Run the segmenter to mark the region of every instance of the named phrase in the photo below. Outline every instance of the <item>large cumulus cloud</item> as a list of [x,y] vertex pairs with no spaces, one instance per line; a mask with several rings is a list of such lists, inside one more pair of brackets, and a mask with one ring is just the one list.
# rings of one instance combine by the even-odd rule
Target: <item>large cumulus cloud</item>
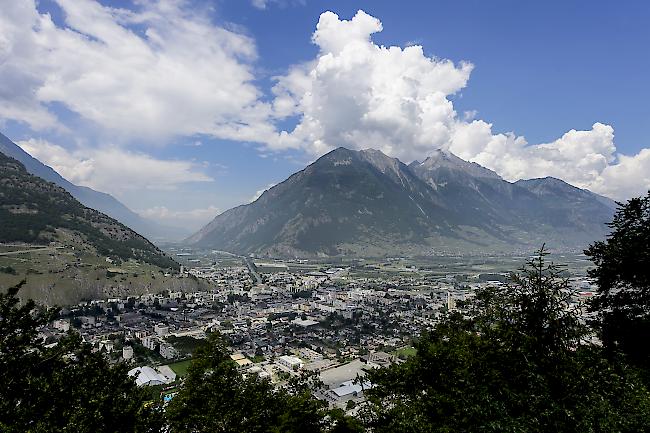
[[274,105],[278,116],[297,114],[301,117],[298,125],[278,141],[277,146],[301,146],[317,154],[337,146],[355,148],[377,148],[390,155],[406,159],[414,159],[450,141],[456,114],[448,97],[464,88],[473,66],[468,63],[455,64],[451,61],[426,57],[420,45],[403,48],[378,46],[372,42],[371,35],[382,30],[380,21],[360,11],[350,20],[341,20],[332,11],[322,14],[312,39],[320,48],[319,58],[309,64],[296,66],[285,76],[279,78],[274,90],[277,96]]
[[[28,124],[32,131],[51,130],[77,135],[79,125],[104,132],[80,139],[84,146],[64,151],[82,160],[80,164],[69,164],[71,178],[86,179],[89,157],[112,147],[102,143],[90,144],[97,135],[119,145],[173,142],[169,137],[201,135],[258,144],[263,152],[301,149],[314,158],[339,145],[355,149],[375,148],[407,162],[426,158],[435,149],[444,148],[496,171],[507,179],[554,176],[621,200],[645,192],[650,186],[650,149],[644,149],[635,155],[622,155],[616,150],[613,128],[597,118],[589,130],[556,131],[559,138],[549,143],[529,143],[522,135],[494,133],[490,121],[459,116],[452,101],[467,85],[474,65],[427,55],[422,46],[383,46],[373,42],[373,35],[383,30],[381,21],[360,10],[348,21],[329,11],[322,14],[311,38],[319,53],[310,61],[293,66],[276,79],[271,96],[260,88],[255,66],[257,55],[255,40],[230,26],[218,25],[186,0],[159,0],[137,3],[131,8],[113,8],[94,0],[54,0],[62,12],[63,22],[56,22],[33,0],[0,0],[0,121],[10,119]],[[47,162],[61,157],[60,148],[35,144],[32,150]],[[118,149],[125,157],[135,158],[144,153]],[[106,181],[110,191],[130,185],[113,183]],[[191,164],[186,171],[201,176]],[[116,164],[119,168],[120,158],[106,158]]]
[[618,155],[614,141],[614,129],[609,125],[597,122],[587,131],[570,130],[551,143],[529,144],[523,135],[493,133],[491,124],[483,120],[468,120],[458,115],[454,108],[453,97],[467,85],[473,65],[467,62],[454,63],[449,60],[427,56],[420,46],[380,46],[373,42],[372,34],[382,31],[382,22],[360,10],[351,20],[343,20],[330,11],[322,14],[311,39],[319,48],[319,55],[310,62],[294,66],[287,74],[277,78],[273,108],[276,118],[297,117],[297,126],[266,143],[273,148],[301,148],[317,156],[339,145],[355,149],[375,148],[406,162],[424,159],[435,149],[448,149],[464,159],[474,161],[494,170],[508,180],[537,177],[554,176],[576,185],[620,199],[645,192],[650,186],[650,149],[633,156]]

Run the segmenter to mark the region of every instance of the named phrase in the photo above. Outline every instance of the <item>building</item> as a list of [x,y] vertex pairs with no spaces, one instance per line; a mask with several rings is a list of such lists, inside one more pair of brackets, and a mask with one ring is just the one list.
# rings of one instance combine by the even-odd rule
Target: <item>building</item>
[[160,344],[159,352],[162,357],[166,359],[171,359],[175,358],[178,354],[175,348],[170,344],[164,341],[163,340]]
[[447,307],[448,311],[454,311],[456,308],[456,302],[454,298],[448,290],[447,292]]
[[133,348],[130,346],[123,346],[122,351],[122,358],[126,361],[127,361],[133,358],[133,353],[134,355]]
[[114,345],[113,341],[107,340],[101,340],[98,347],[99,351],[105,351],[109,353],[113,351],[114,349]]
[[142,367],[137,367],[129,371],[128,375],[135,378],[137,386],[149,386],[162,385],[167,384],[173,382],[169,378],[159,372],[148,366]]
[[53,322],[53,328],[63,332],[68,332],[70,328],[70,321],[67,319],[58,319]]
[[378,351],[380,352],[373,352],[367,355],[367,365],[374,368],[388,366],[396,362],[397,362],[397,357],[393,355],[384,352]]
[[158,341],[157,337],[153,336],[144,336],[141,340],[142,345],[146,348],[152,351],[154,351],[156,347],[156,345]]
[[294,356],[291,356],[285,355],[278,358],[278,364],[292,370],[297,370],[302,368],[304,364],[300,359]]
[[256,374],[262,379],[271,379],[271,374],[262,368],[258,366],[254,366],[246,371],[250,374]]
[[311,361],[323,360],[323,355],[311,349],[307,348],[299,348],[298,353],[303,359],[307,359]]
[[365,390],[372,388],[372,385],[368,381],[357,383],[353,380],[342,382],[339,387],[330,390],[328,397],[332,400],[346,400],[352,398],[358,397],[362,397]]
[[319,322],[313,320],[307,319],[304,320],[299,318],[295,318],[292,322],[294,325],[305,328],[311,327],[317,325],[318,325]]
[[161,337],[167,335],[169,332],[169,328],[167,325],[160,323],[161,324],[156,324],[154,327],[154,331],[157,335]]

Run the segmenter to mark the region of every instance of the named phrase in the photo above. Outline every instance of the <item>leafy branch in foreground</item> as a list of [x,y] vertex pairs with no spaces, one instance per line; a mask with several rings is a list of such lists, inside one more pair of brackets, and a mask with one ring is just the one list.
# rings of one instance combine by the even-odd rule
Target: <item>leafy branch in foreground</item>
[[584,342],[588,331],[570,305],[567,279],[561,278],[561,269],[545,262],[546,254],[542,249],[508,284],[480,290],[466,309],[451,313],[436,327],[423,335],[416,345],[417,355],[400,365],[371,372],[368,379],[376,386],[367,392],[369,399],[362,411],[363,420],[375,432],[484,431],[491,432],[570,432],[613,431],[630,432],[647,431],[650,425],[650,394],[633,372],[622,363],[609,362],[599,347]]
[[137,388],[132,378],[127,375],[126,365],[110,366],[101,353],[93,353],[88,345],[83,344],[78,334],[70,334],[62,339],[55,346],[45,345],[39,334],[39,328],[56,318],[57,310],[38,307],[31,299],[21,306],[17,295],[22,283],[0,294],[0,432],[159,432],[163,422],[156,407],[144,407],[148,396],[144,390]]
[[183,387],[167,408],[167,415],[170,427],[175,432],[225,432],[238,431],[267,433],[294,432],[304,433],[333,431],[341,433],[359,431],[359,426],[339,412],[330,413],[325,402],[313,397],[313,392],[322,385],[315,374],[307,374],[292,378],[284,387],[276,387],[269,381],[254,374],[242,376],[229,356],[230,350],[218,334],[211,334],[207,343],[196,351]]
[[612,231],[606,240],[593,243],[585,252],[597,266],[589,273],[595,280],[598,287],[598,293],[591,305],[592,310],[598,313],[600,332],[600,338],[610,354],[623,353],[630,362],[647,369],[650,358],[650,294],[650,191],[645,197],[633,198],[625,204],[621,204],[610,224]]

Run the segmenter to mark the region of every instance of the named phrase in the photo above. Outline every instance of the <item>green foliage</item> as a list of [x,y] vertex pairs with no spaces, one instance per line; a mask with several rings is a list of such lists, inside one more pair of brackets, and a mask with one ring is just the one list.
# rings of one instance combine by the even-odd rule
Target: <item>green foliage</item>
[[242,377],[229,355],[229,351],[224,341],[216,334],[211,334],[208,339],[207,344],[196,351],[183,386],[167,408],[167,415],[171,430],[175,432],[224,432],[239,431],[252,433],[259,432],[323,432],[335,427],[343,428],[345,418],[328,416],[325,403],[314,398],[311,393],[321,385],[314,374],[291,378],[285,387],[276,388],[267,379],[261,379],[255,374]]
[[88,346],[82,343],[78,334],[70,334],[53,347],[46,347],[38,334],[38,329],[56,317],[57,310],[37,308],[32,300],[20,306],[17,295],[20,285],[8,289],[5,294],[0,294],[0,386],[0,432],[158,432],[163,425],[156,407],[144,407],[147,397],[146,392],[136,387],[133,379],[127,376],[126,365],[110,366],[101,354],[92,352]]
[[362,433],[366,431],[364,425],[357,417],[347,416],[342,409],[332,409],[329,415],[329,419],[332,426],[330,430],[331,433]]
[[601,339],[610,352],[622,352],[635,364],[647,367],[650,360],[650,307],[650,192],[644,197],[631,199],[625,204],[621,204],[610,225],[612,231],[606,240],[593,243],[584,253],[589,256],[596,266],[590,273],[598,285],[598,294],[591,306],[593,310],[598,311],[601,330]]
[[268,381],[259,379],[255,374],[243,379],[230,358],[228,348],[218,335],[214,334],[209,337],[208,344],[197,350],[182,389],[168,407],[168,418],[173,431],[182,432],[218,432],[237,431],[256,432],[289,431],[319,431],[323,417],[319,415],[318,403],[301,394],[294,395],[285,390],[275,390]]
[[600,348],[583,342],[588,331],[580,322],[576,311],[570,309],[567,281],[559,277],[561,270],[544,262],[545,253],[541,251],[538,257],[512,277],[509,284],[479,291],[474,302],[465,311],[450,313],[438,326],[423,335],[416,344],[417,354],[400,365],[370,372],[369,379],[376,387],[367,391],[369,403],[363,410],[363,420],[376,432],[442,432],[459,431],[508,432],[592,432],[609,431],[630,432],[647,431],[650,425],[650,394],[635,375],[624,363],[610,362]]
[[203,340],[187,336],[176,337],[174,336],[170,336],[165,340],[171,345],[180,353],[186,355],[190,355],[199,347],[203,344]]

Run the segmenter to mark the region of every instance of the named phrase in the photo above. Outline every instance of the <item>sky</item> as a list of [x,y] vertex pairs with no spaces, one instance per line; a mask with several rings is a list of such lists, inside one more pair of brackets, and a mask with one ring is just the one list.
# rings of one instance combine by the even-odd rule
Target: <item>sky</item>
[[154,0],[0,0],[0,131],[74,183],[110,193],[137,212],[162,223],[195,230],[222,211],[247,202],[335,147],[376,148],[407,163],[425,159],[434,149],[444,149],[496,171],[507,180],[552,176],[621,201],[650,190],[650,51],[650,3],[638,1],[476,1]]

